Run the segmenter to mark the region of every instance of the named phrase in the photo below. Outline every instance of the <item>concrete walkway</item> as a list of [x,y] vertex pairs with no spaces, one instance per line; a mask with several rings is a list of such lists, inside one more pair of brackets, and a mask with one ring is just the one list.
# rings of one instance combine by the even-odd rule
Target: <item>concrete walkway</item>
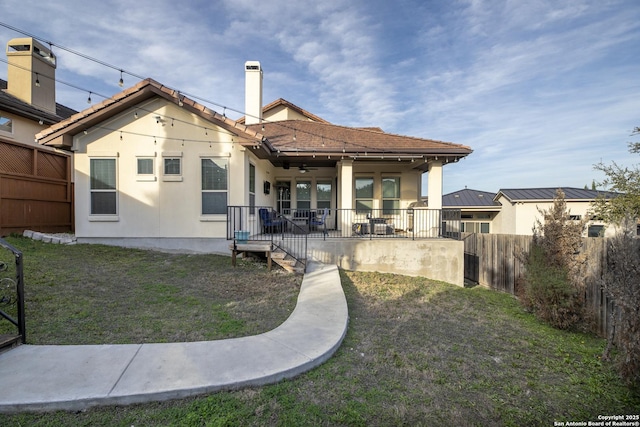
[[346,333],[348,318],[347,305],[336,266],[312,264],[304,277],[296,306],[290,317],[276,329],[257,336],[215,341],[159,344],[43,346],[23,345],[0,354],[0,412],[64,410],[79,410],[98,405],[126,404],[178,398],[217,391],[274,383],[312,369],[327,360],[339,347]]

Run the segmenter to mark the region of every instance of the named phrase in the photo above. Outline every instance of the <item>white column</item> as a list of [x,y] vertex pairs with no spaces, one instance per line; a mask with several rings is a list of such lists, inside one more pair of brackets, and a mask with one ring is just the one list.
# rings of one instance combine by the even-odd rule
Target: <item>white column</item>
[[339,162],[340,191],[340,206],[337,208],[346,209],[353,209],[353,160],[343,160]]
[[343,160],[338,163],[339,189],[339,204],[338,208],[342,210],[337,220],[342,230],[350,230],[351,226],[351,219],[352,215],[350,210],[353,209],[353,160]]
[[443,178],[442,164],[442,160],[430,160],[428,166],[427,192],[428,198],[428,209],[442,209]]

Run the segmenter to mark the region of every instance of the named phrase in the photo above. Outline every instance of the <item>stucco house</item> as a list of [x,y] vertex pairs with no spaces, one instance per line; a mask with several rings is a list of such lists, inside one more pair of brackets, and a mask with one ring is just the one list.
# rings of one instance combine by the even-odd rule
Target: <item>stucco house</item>
[[[325,227],[344,237],[358,236],[417,237],[419,215],[405,209],[420,198],[423,172],[429,174],[427,192],[432,200],[442,199],[442,167],[470,154],[472,150],[464,145],[386,133],[377,128],[354,128],[332,124],[283,99],[262,106],[263,71],[259,62],[250,61],[245,64],[245,116],[236,121],[195,101],[177,91],[151,79],[147,79],[40,132],[36,137],[40,144],[72,152],[74,158],[75,204],[75,233],[78,241],[154,248],[229,253],[231,208],[242,208],[243,228],[265,231],[259,208],[264,208],[288,221],[303,220],[310,229],[312,220],[324,220]],[[432,223],[424,225],[433,233],[422,237],[442,236],[441,206],[430,206]],[[368,224],[371,218],[376,218],[376,225]]]
[[[461,208],[461,232],[503,234],[532,235],[536,220],[542,220],[539,210],[547,210],[551,208],[556,195],[557,188],[541,188],[501,189],[497,193],[493,193],[469,189],[461,190],[444,195],[442,201],[443,208]],[[564,192],[566,204],[572,218],[578,220],[589,217],[585,235],[592,237],[614,234],[616,230],[595,218],[590,218],[589,210],[592,202],[599,197],[614,198],[616,193],[596,190],[567,187],[558,187]]]

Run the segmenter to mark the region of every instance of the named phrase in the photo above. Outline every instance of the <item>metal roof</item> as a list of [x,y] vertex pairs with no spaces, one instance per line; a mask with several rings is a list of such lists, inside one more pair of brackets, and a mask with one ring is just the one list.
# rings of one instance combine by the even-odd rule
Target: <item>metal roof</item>
[[560,189],[565,193],[565,200],[593,200],[601,197],[610,198],[615,197],[619,194],[617,193],[600,190],[583,189],[568,187],[552,187],[548,188],[534,188],[512,189],[501,189],[496,196],[496,201],[502,195],[512,202],[517,201],[552,200],[555,198],[557,190]]
[[442,196],[442,207],[500,207],[501,205],[496,201],[494,199],[496,195],[495,193],[469,189],[465,189],[457,191]]

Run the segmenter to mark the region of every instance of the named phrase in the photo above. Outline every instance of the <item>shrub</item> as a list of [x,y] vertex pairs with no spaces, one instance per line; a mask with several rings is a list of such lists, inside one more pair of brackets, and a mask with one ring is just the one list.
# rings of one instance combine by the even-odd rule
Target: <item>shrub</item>
[[548,210],[539,210],[545,222],[537,221],[534,230],[533,242],[529,253],[525,255],[525,271],[519,292],[523,305],[541,319],[560,329],[569,329],[581,324],[584,328],[588,316],[584,304],[585,297],[584,268],[586,264],[586,257],[581,253],[582,237],[586,221],[572,221],[564,199],[564,193],[559,189],[554,200],[554,205]]

